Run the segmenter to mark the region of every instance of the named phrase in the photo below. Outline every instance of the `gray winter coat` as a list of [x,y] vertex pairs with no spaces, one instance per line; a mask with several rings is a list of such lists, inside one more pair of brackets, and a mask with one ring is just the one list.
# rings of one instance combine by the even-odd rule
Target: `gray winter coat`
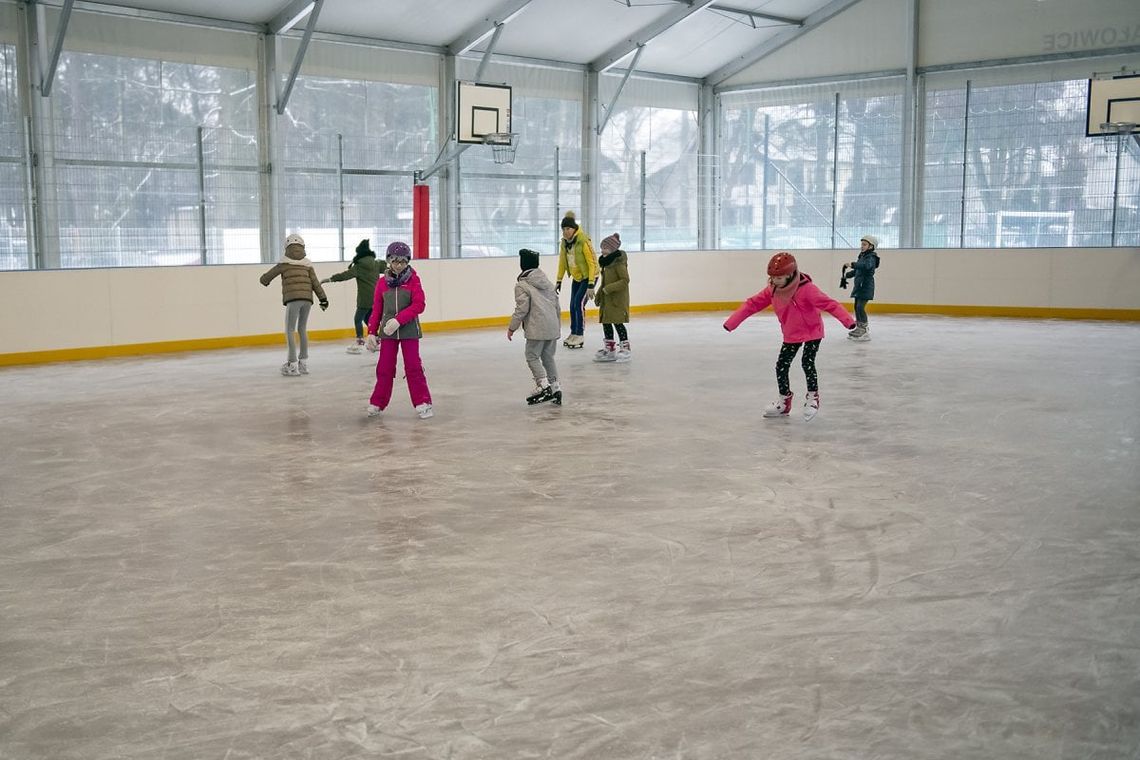
[[515,286],[515,296],[516,306],[509,325],[510,330],[517,331],[521,326],[528,340],[552,340],[560,338],[560,310],[557,294],[552,283],[542,270],[536,268],[520,273]]

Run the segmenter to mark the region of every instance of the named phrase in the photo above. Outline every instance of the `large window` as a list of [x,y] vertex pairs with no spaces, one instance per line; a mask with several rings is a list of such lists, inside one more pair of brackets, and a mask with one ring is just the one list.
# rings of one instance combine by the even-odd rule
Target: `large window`
[[1140,151],[1134,140],[1124,141],[1118,180],[1116,142],[1085,138],[1087,83],[1084,79],[1053,82],[943,88],[928,90],[926,108],[923,220],[923,244],[927,246],[972,247],[1032,247],[1136,245],[1140,235],[1137,201],[1140,190]]
[[13,45],[0,45],[0,270],[24,269],[29,267],[27,222],[26,218],[24,185],[26,177],[23,145],[24,135],[19,116],[18,94],[15,64],[16,52]]
[[727,248],[854,248],[861,234],[875,233],[884,245],[897,245],[901,197],[901,91],[897,86],[878,84],[873,92],[829,92],[821,88],[807,89],[799,94],[780,91],[725,97],[722,102],[721,163],[722,169],[721,246]]
[[[513,98],[512,121],[518,140],[514,163],[496,164],[490,147],[474,146],[460,156],[461,180],[459,254],[463,257],[515,255],[520,248],[529,248],[544,253],[556,253],[559,221],[564,210],[581,210],[581,106],[578,101],[522,95],[516,90]],[[595,236],[596,220],[582,220],[587,229]]]
[[53,164],[40,202],[48,229],[58,229],[58,260],[61,267],[166,265],[258,260],[258,195],[256,129],[256,97],[252,71],[81,53],[62,54],[52,99],[54,110],[44,147]]
[[644,250],[694,249],[697,243],[697,157],[699,134],[696,111],[635,106],[617,109],[600,138],[601,155],[599,159],[601,222],[597,227],[598,236],[620,231],[625,250],[642,250],[641,230],[644,219]]
[[[284,195],[286,230],[304,235],[308,254],[313,261],[351,259],[358,240],[369,237],[374,250],[381,251],[395,238],[412,243],[413,171],[426,169],[434,153],[438,107],[438,88],[420,85],[373,82],[317,77],[300,77],[287,109],[284,136],[286,168]],[[433,214],[432,256],[438,256],[438,214]],[[341,242],[342,212],[344,233]]]

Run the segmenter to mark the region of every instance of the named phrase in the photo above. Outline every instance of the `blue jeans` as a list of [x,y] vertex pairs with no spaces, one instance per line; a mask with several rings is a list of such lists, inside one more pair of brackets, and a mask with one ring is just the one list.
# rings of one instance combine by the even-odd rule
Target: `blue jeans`
[[856,298],[854,301],[854,309],[856,320],[857,322],[865,325],[868,322],[866,310],[866,304],[869,302],[865,299],[860,299]]
[[359,308],[355,310],[353,319],[354,321],[355,335],[358,340],[363,339],[364,335],[364,326],[369,319],[372,311],[371,307]]
[[584,334],[584,314],[586,294],[591,282],[584,280],[572,280],[571,286],[570,303],[571,334],[580,336]]

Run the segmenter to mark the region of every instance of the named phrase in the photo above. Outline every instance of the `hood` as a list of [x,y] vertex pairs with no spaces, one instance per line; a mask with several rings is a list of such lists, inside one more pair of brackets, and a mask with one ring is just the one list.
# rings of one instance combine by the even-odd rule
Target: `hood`
[[541,269],[535,268],[522,273],[517,277],[518,281],[525,281],[535,288],[540,291],[554,291],[554,285]]

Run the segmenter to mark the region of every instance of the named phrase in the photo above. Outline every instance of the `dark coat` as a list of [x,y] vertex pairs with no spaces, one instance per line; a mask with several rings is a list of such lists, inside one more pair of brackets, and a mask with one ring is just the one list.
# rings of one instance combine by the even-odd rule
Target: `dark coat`
[[851,294],[852,299],[873,301],[875,290],[875,272],[880,263],[880,259],[874,248],[860,253],[858,258],[851,267],[854,277],[854,282]]
[[357,282],[357,308],[366,309],[373,307],[374,294],[378,279],[386,271],[386,262],[378,260],[374,255],[357,255],[345,271],[333,275],[328,279],[332,282],[340,282],[355,278]]
[[600,322],[604,324],[624,324],[629,322],[630,316],[629,277],[627,264],[628,258],[624,251],[619,250],[601,256],[598,260],[601,267],[601,284],[595,296],[595,300],[599,307]]

